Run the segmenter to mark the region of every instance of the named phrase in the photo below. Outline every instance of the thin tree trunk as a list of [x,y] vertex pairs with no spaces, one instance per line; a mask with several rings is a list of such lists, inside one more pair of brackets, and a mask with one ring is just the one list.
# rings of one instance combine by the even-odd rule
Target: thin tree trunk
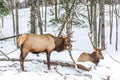
[[101,21],[100,25],[101,29],[101,47],[104,48],[105,48],[105,29],[104,20],[105,22],[104,17],[104,0],[99,0],[100,8],[100,15]]
[[36,33],[36,27],[35,29],[36,25],[35,23],[36,21],[35,17],[36,19],[35,12],[35,7],[36,1],[34,0],[32,0],[31,5],[31,33]]
[[100,15],[101,15],[100,12],[100,4],[99,7],[99,21],[98,34],[98,47],[101,47],[101,20],[102,22]]
[[96,48],[97,46],[97,22],[96,13],[97,15],[96,10],[96,6],[97,8],[96,3],[97,5],[96,0],[94,0],[94,12],[93,17],[94,15],[93,19],[94,23],[93,21],[93,26],[94,30],[93,28],[94,36],[94,44]]
[[108,5],[111,5],[109,7],[110,19],[110,44],[112,44],[112,39],[113,27],[113,11],[114,7],[113,4],[113,0],[110,1],[112,2]]
[[4,26],[4,17],[3,16],[1,17],[2,21],[2,29]]
[[55,0],[55,20],[57,20],[57,0]]
[[43,14],[43,9],[44,1],[42,0],[42,19],[44,17]]
[[116,2],[115,8],[116,16],[116,50],[118,50],[118,15],[116,14],[119,14],[117,4],[117,0]]
[[45,31],[46,33],[47,21],[47,0],[45,0]]
[[90,6],[90,21],[91,33],[93,33],[93,12],[94,12],[93,8],[93,4],[94,4],[93,0],[92,0]]
[[27,9],[28,5],[28,1],[25,0],[25,6]]
[[[90,33],[92,33],[92,26],[90,13],[89,5],[87,5],[88,18],[88,20],[90,28]],[[88,2],[88,0],[87,0],[87,4]],[[90,6],[90,8],[91,8],[91,7]]]
[[[15,35],[15,22],[14,11],[13,12],[14,6],[12,5],[14,2],[15,1],[11,0],[11,6],[12,4],[11,8],[12,12],[12,17],[13,29],[13,35]],[[14,44],[16,44],[16,38],[14,38]]]
[[[16,13],[16,35],[20,34],[19,33],[19,22],[18,9],[18,1],[16,1],[16,11],[15,9]],[[18,35],[16,38],[18,39]]]
[[40,32],[40,34],[43,34],[42,23],[42,21],[40,11],[40,7],[39,0],[38,0],[36,4],[37,4],[37,11],[38,21],[38,25]]

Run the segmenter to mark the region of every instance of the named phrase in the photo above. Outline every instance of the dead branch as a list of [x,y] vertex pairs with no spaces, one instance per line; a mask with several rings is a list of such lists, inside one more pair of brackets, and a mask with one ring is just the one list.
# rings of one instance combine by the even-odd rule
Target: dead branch
[[12,36],[9,37],[1,38],[0,41],[12,38],[22,35],[20,34]]
[[17,49],[18,51],[18,48],[6,54],[8,55],[16,51]]
[[76,65],[76,63],[72,56],[71,51],[72,50],[68,50],[70,57],[74,64]]
[[76,63],[73,57],[72,58],[71,50],[68,50],[70,57],[73,63],[72,65],[71,63],[72,67],[76,68],[76,71],[80,73],[82,73],[77,69],[82,69],[88,71],[92,70],[91,69],[91,67],[88,68],[80,64],[76,64]]
[[56,67],[54,67],[55,70],[59,75],[64,76],[63,74],[58,71]]
[[0,50],[0,54],[1,52],[3,56],[4,55],[8,60],[9,58],[4,52]]
[[15,68],[16,71],[20,72],[19,68],[18,70],[17,67],[19,64],[15,63],[11,65],[8,66],[11,67]]
[[119,61],[115,59],[111,56],[110,56],[113,60],[119,63],[120,63],[120,61]]

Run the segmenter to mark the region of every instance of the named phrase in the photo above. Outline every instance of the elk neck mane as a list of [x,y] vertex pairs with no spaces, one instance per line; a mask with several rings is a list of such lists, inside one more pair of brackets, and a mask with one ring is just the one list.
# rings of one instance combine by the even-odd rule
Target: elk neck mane
[[60,37],[55,37],[55,49],[53,50],[57,50],[55,51],[59,52],[64,50],[64,38]]
[[96,58],[96,62],[99,62],[99,57],[98,59],[97,55],[95,51],[94,52],[93,51],[91,55],[95,60]]

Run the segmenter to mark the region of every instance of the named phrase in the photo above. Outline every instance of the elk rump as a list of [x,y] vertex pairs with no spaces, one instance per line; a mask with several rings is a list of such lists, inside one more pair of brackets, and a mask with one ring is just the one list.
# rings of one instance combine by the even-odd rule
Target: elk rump
[[26,56],[27,56],[29,52],[31,52],[35,54],[38,54],[42,52],[46,52],[46,55],[48,64],[47,65],[49,70],[50,68],[50,53],[55,50],[56,51],[60,52],[61,51],[68,49],[70,49],[72,47],[70,39],[67,37],[56,37],[50,34],[36,35],[38,34],[22,34],[22,35],[18,37],[18,45],[21,51],[20,58],[20,62],[21,70],[24,71],[24,60]]

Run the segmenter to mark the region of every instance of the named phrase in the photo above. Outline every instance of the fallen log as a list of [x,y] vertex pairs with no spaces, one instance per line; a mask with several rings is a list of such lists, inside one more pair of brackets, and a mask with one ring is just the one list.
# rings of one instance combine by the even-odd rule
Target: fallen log
[[[62,65],[60,66],[64,67],[62,66],[67,67],[75,68],[75,65],[71,62],[66,62],[60,61],[62,62],[58,61],[51,61],[50,64],[53,65]],[[91,69],[90,67],[86,67],[80,64],[76,64],[78,69],[82,69],[88,71],[92,70]],[[26,62],[33,61],[43,62],[45,64],[49,63],[45,60],[35,59],[25,59]],[[0,61],[20,61],[20,59],[14,58],[8,59],[4,58],[0,58]]]
[[[51,61],[50,64],[53,65],[61,65],[62,66],[75,68],[75,65],[73,63],[69,62],[61,62],[55,61]],[[84,69],[82,70],[90,71],[91,69],[91,67],[86,67],[80,64],[76,64],[78,69]],[[47,64],[47,61],[44,61],[44,64]]]
[[[9,58],[11,59],[4,58],[0,58],[0,61],[14,61],[12,62],[16,61],[20,61],[20,59],[16,58]],[[45,62],[45,60],[35,59],[25,59],[25,62],[37,61],[40,62]]]
[[[4,58],[0,58],[0,61],[20,61],[20,59],[14,58],[9,59],[11,58],[8,59]],[[33,61],[33,59],[27,59],[24,61]]]

